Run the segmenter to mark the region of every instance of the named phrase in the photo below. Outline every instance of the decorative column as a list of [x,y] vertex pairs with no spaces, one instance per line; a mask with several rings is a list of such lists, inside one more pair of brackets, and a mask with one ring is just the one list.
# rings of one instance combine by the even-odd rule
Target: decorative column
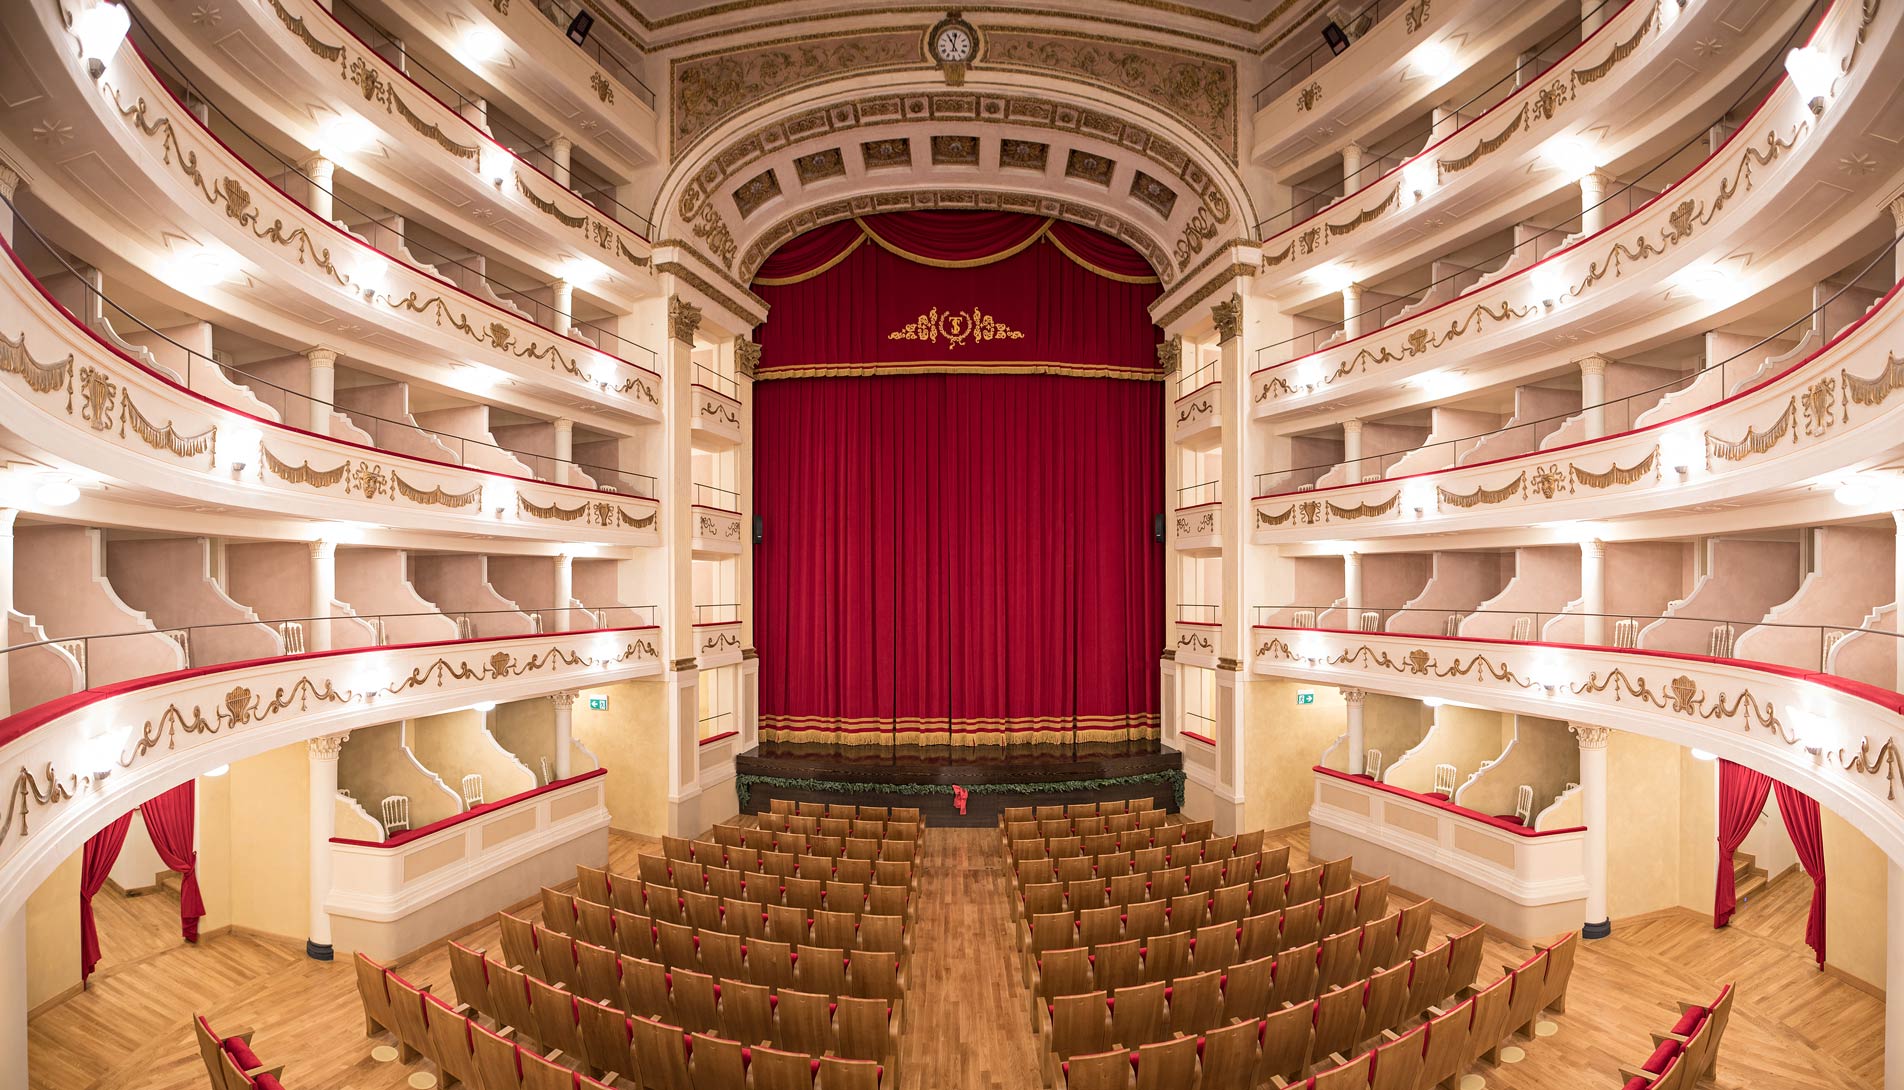
[[489,127],[487,119],[487,104],[485,99],[479,98],[466,99],[457,109],[460,116],[484,132],[489,133]]
[[1611,179],[1604,171],[1595,170],[1582,175],[1579,182],[1582,204],[1581,231],[1583,235],[1593,235],[1606,226],[1606,207],[1603,203],[1607,184]]
[[553,775],[557,779],[565,779],[571,775],[571,756],[573,748],[573,705],[578,693],[572,690],[555,692],[549,696],[553,709],[554,733]]
[[1362,168],[1364,149],[1358,144],[1352,142],[1345,145],[1342,150],[1342,168],[1344,181],[1343,188],[1345,196],[1362,187],[1362,181],[1358,176]]
[[308,618],[305,645],[307,652],[331,651],[331,628],[329,619],[335,594],[335,541],[317,540],[310,543],[311,564],[309,578],[309,602],[306,614]]
[[740,690],[738,695],[739,729],[741,736],[739,750],[744,751],[758,745],[759,663],[757,651],[750,646],[743,649],[740,667]]
[[1607,894],[1607,802],[1606,798],[1607,748],[1611,732],[1609,728],[1571,722],[1570,729],[1577,735],[1585,842],[1586,911],[1582,935],[1588,939],[1604,938],[1611,933]]
[[10,911],[0,910],[0,1012],[5,1012],[5,1017],[0,1017],[0,1090],[28,1090],[28,968],[26,912],[23,898],[20,906]]
[[1604,356],[1592,355],[1577,361],[1581,376],[1583,417],[1587,440],[1601,438],[1606,434],[1605,408],[1606,397],[1605,386],[1605,372],[1608,361]]
[[1605,543],[1597,538],[1580,542],[1581,556],[1581,596],[1583,612],[1583,642],[1593,645],[1604,645],[1608,643],[1605,590]]
[[552,626],[551,631],[568,631],[577,627],[572,611],[573,589],[572,556],[565,551],[554,556]]
[[334,219],[334,206],[333,193],[335,165],[331,160],[320,154],[309,159],[301,166],[309,182],[308,206],[321,220],[330,221]]
[[1359,282],[1351,282],[1342,288],[1342,299],[1344,315],[1344,339],[1351,339],[1361,335],[1364,326],[1360,312],[1363,287]]
[[14,217],[11,205],[21,181],[20,176],[4,159],[0,159],[0,195],[7,203],[0,203],[0,238],[10,246],[15,245]]
[[552,479],[557,483],[568,484],[573,482],[572,470],[573,446],[573,421],[563,418],[552,421],[554,430],[553,443],[555,463],[553,467]]
[[1348,753],[1348,770],[1351,775],[1362,775],[1366,773],[1365,712],[1366,691],[1355,689],[1342,689],[1341,694],[1346,708],[1346,728]]
[[[0,507],[0,625],[4,625],[12,612],[14,601],[14,526],[18,511]],[[9,670],[4,659],[0,659],[0,719],[15,711],[11,704]],[[4,629],[0,629],[0,638],[3,638]]]
[[[1894,553],[1894,587],[1893,602],[1901,601],[1899,594],[1904,591],[1904,554]],[[1894,691],[1904,692],[1904,652],[1896,653]],[[1893,512],[1895,531],[1899,539],[1904,539],[1904,511]],[[1898,902],[1897,906],[1900,912],[1904,912],[1904,902]],[[1900,999],[1900,1005],[1904,1007],[1904,999]],[[1899,996],[1904,998],[1904,992],[1899,992]]]
[[[1904,192],[1890,201],[1888,209],[1893,221],[1894,234],[1904,231]],[[1893,249],[1893,272],[1894,282],[1899,279],[1904,279],[1904,244]],[[0,164],[0,192],[6,192],[6,175],[4,164]]]
[[324,346],[313,346],[304,352],[309,366],[310,399],[307,426],[313,433],[330,436],[335,397],[335,363],[338,353]]
[[1348,627],[1359,630],[1360,614],[1363,606],[1361,558],[1357,552],[1349,551],[1343,554],[1344,595],[1345,607],[1350,615]]
[[1362,478],[1361,466],[1363,422],[1359,419],[1343,420],[1343,464],[1349,468],[1349,483],[1359,483]]
[[572,328],[573,284],[566,280],[556,280],[551,286],[554,314],[550,323],[551,328],[558,334],[567,335]]
[[698,649],[694,630],[691,528],[692,485],[693,353],[702,315],[700,307],[672,293],[668,297],[668,342],[665,357],[667,452],[661,476],[663,538],[667,569],[662,618],[671,657],[668,674],[669,833],[689,837],[708,825],[698,817]]
[[1432,133],[1430,143],[1444,139],[1454,128],[1458,119],[1456,112],[1443,102],[1432,107],[1431,118]]
[[571,170],[572,142],[566,137],[559,135],[553,138],[550,148],[550,153],[553,164],[551,174],[554,180],[566,188],[571,188]]
[[333,860],[329,843],[335,832],[335,808],[338,791],[338,761],[340,748],[350,735],[348,731],[309,740],[309,887],[310,905],[306,954],[314,960],[329,961],[333,959],[331,920],[325,905],[332,883]]

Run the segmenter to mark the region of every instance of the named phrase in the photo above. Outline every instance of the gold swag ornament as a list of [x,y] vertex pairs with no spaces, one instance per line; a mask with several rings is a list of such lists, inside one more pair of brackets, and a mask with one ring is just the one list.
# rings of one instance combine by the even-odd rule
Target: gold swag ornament
[[935,306],[912,322],[888,334],[888,340],[906,340],[936,343],[943,341],[948,349],[955,349],[968,342],[1023,339],[1025,334],[997,320],[974,306],[969,312],[943,311]]

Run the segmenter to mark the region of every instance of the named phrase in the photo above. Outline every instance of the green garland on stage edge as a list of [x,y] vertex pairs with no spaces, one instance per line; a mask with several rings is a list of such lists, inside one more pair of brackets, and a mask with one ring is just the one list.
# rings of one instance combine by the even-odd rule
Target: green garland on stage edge
[[[742,812],[748,812],[753,785],[758,784],[804,791],[889,794],[896,795],[953,794],[954,784],[891,784],[850,782],[740,774],[735,779],[739,807]],[[965,788],[970,794],[1027,794],[1092,790],[1132,784],[1167,782],[1172,786],[1176,809],[1181,810],[1185,801],[1186,774],[1180,770],[1164,770],[1155,772],[1106,778],[1037,783],[1007,783],[970,785]]]

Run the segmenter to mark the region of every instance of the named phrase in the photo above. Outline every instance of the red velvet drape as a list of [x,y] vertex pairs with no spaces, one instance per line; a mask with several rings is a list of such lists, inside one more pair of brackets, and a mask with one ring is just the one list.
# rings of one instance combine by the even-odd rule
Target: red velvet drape
[[91,899],[105,886],[111,867],[122,849],[133,813],[128,812],[87,840],[83,848],[79,903],[81,936],[82,984],[91,975],[101,956]]
[[1733,863],[1734,854],[1760,815],[1769,792],[1771,781],[1766,775],[1723,759],[1719,761],[1718,865],[1713,927],[1719,928],[1727,925],[1736,907],[1736,891]]
[[139,809],[153,844],[165,865],[181,873],[181,932],[186,942],[197,942],[199,921],[206,912],[196,874],[197,855],[193,846],[195,835],[195,781],[188,780],[177,787],[143,804]]
[[1817,963],[1822,967],[1826,958],[1826,876],[1819,805],[1815,799],[1779,781],[1775,786],[1777,800],[1785,826],[1792,839],[1799,861],[1814,884],[1806,930],[1806,942],[1815,952]]
[[[1147,305],[1158,293],[1139,257],[1114,239],[1072,229],[1053,242],[1051,221],[1012,214],[932,212],[871,217],[801,235],[768,260],[755,287],[773,308],[762,331],[752,477],[765,537],[754,553],[762,726],[782,739],[949,741],[1115,738],[1155,729],[1158,704],[1156,657],[1162,642],[1162,546],[1152,539],[1152,516],[1162,509],[1162,392]],[[922,317],[972,315],[968,329],[994,322],[993,336],[925,336]]]

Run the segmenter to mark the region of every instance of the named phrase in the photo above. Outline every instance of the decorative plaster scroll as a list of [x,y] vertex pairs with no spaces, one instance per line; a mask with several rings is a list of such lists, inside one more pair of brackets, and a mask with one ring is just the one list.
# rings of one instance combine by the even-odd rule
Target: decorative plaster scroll
[[677,59],[671,63],[672,153],[677,159],[687,147],[727,117],[796,86],[864,71],[924,65],[919,29],[907,27],[798,38]]
[[985,33],[984,65],[1059,72],[1143,98],[1182,120],[1234,162],[1237,154],[1237,76],[1235,64],[1227,59],[1096,37],[998,28]]

